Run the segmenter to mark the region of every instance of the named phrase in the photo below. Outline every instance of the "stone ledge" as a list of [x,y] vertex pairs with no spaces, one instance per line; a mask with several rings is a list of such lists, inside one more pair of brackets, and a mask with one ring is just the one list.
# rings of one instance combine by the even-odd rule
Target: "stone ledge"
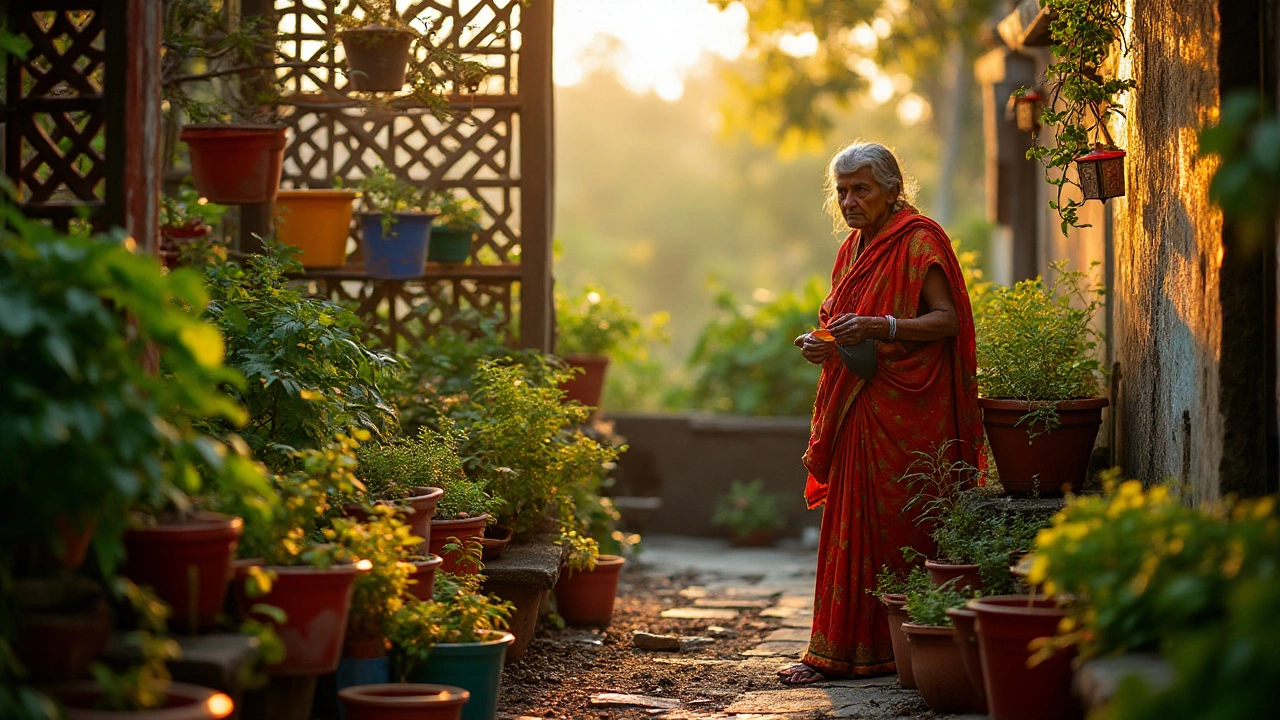
[[1171,665],[1155,654],[1129,654],[1112,657],[1097,658],[1086,661],[1074,674],[1073,688],[1086,711],[1102,707],[1112,700],[1124,678],[1135,677],[1142,679],[1152,690],[1162,690],[1171,685],[1175,674]]
[[551,542],[550,535],[538,537],[529,542],[510,545],[499,558],[485,562],[484,574],[488,583],[507,585],[530,586],[545,590],[553,588],[559,576],[561,566],[567,555],[567,549]]
[[[197,636],[172,635],[181,650],[180,659],[166,663],[174,680],[213,688],[226,693],[239,700],[242,680],[258,660],[258,638],[242,634],[220,633]],[[126,640],[124,634],[113,633],[104,652],[104,661],[118,669],[134,665],[141,660],[140,649]]]

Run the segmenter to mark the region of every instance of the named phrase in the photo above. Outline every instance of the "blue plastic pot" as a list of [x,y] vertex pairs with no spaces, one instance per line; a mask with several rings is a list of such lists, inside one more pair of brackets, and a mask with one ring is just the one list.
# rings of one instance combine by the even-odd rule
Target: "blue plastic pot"
[[422,276],[428,252],[433,215],[425,213],[397,213],[387,232],[384,233],[381,213],[361,213],[360,218],[362,234],[365,272],[370,278],[396,280],[412,279]]
[[463,707],[462,720],[491,720],[495,717],[500,689],[502,669],[507,649],[516,638],[508,632],[495,633],[496,639],[479,643],[457,644],[438,644],[433,647],[428,660],[409,674],[408,681],[414,683],[428,683],[460,687],[470,692],[470,701]]

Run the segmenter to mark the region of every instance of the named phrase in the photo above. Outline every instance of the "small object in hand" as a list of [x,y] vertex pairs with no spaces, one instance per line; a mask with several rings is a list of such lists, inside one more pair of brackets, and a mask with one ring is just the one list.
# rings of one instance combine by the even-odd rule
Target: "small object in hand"
[[829,330],[820,328],[813,331],[810,334],[812,338],[825,342],[834,342],[834,337]]
[[878,369],[876,347],[876,340],[868,339],[860,343],[850,345],[840,344],[836,346],[843,363],[848,370],[862,379],[869,381],[875,376]]

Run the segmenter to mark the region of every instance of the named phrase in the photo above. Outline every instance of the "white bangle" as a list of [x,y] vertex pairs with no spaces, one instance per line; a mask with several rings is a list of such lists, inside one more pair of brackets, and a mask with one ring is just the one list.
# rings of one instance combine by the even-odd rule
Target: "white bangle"
[[888,342],[894,342],[896,337],[897,327],[897,319],[892,315],[886,315],[883,317],[889,321],[890,327]]

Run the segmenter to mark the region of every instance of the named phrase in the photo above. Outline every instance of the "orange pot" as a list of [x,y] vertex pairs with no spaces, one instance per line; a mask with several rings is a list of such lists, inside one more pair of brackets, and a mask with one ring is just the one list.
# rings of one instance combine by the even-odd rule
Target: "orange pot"
[[316,189],[312,190],[279,190],[276,202],[276,234],[280,241],[300,249],[299,261],[307,268],[330,268],[344,266],[353,211],[352,202],[359,194],[353,190]]
[[606,627],[611,620],[619,576],[626,561],[623,557],[601,554],[594,569],[587,571],[563,570],[556,584],[555,591],[557,611],[569,626]]

